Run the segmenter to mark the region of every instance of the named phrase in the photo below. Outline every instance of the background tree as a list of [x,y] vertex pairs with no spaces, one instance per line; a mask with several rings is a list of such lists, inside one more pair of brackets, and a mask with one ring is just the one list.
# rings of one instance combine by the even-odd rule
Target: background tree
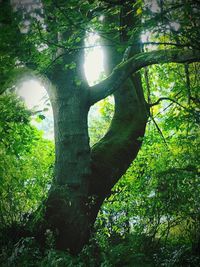
[[[149,109],[153,104],[146,101],[139,71],[149,65],[173,62],[182,63],[190,63],[199,60],[198,48],[192,40],[198,37],[198,3],[190,2],[191,9],[187,3],[181,1],[176,4],[172,1],[151,2],[156,6],[156,11],[144,1],[79,1],[78,7],[76,1],[44,1],[36,6],[31,6],[28,12],[26,7],[17,7],[18,12],[13,13],[7,1],[0,2],[13,24],[9,24],[8,29],[17,29],[19,37],[19,45],[13,47],[12,34],[9,39],[4,53],[11,59],[13,54],[17,57],[10,61],[12,68],[19,70],[25,66],[41,75],[45,76],[53,84],[47,88],[53,109],[56,153],[55,174],[46,202],[41,207],[41,217],[36,224],[39,237],[48,228],[55,234],[56,248],[64,250],[68,248],[75,253],[79,252],[88,240],[98,212],[105,198],[110,196],[112,188],[136,157],[141,145],[149,115]],[[89,86],[85,77],[83,66],[85,45],[84,41],[87,34],[92,31],[98,32],[102,40],[102,44],[105,48],[107,78],[95,85]],[[108,131],[103,138],[90,148],[87,121],[88,112],[92,104],[114,93],[115,103],[114,115]],[[147,53],[140,40],[141,34],[148,31],[152,33],[153,44],[161,46],[156,50],[150,49]],[[179,25],[181,39],[177,37],[177,32],[174,28],[174,23]],[[188,15],[193,16],[191,21],[187,20]],[[188,35],[188,28],[192,35],[192,39]],[[189,99],[192,95],[188,86]],[[6,61],[5,56],[1,60]]]
[[31,112],[26,109],[21,99],[12,93],[7,92],[0,96],[0,107],[1,111],[0,120],[0,140],[1,138],[0,149],[1,156],[0,163],[0,173],[1,177],[0,190],[0,194],[1,198],[0,203],[0,221],[1,245],[6,243],[8,240],[13,238],[16,241],[20,235],[20,225],[26,224],[32,212],[36,210],[38,206],[38,202],[42,201],[46,197],[48,189],[50,185],[53,171],[54,159],[54,147],[51,141],[45,140],[42,136],[42,132],[38,131],[35,127],[31,125]]

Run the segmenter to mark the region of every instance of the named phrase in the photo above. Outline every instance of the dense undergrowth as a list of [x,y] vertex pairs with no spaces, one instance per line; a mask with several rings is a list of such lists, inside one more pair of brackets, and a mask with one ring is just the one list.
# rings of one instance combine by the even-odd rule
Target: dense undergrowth
[[46,248],[43,250],[39,250],[38,246],[34,239],[35,238],[26,238],[22,239],[15,244],[3,248],[1,255],[1,267],[8,266],[24,267],[28,266],[39,267],[63,267],[67,266],[84,267],[91,267],[95,266],[108,267],[117,266],[115,267],[128,266],[142,267],[161,266],[199,266],[200,260],[199,255],[189,243],[185,243],[180,239],[175,241],[169,239],[167,243],[158,240],[150,241],[148,236],[144,235],[128,234],[124,237],[114,234],[111,237],[99,240],[95,237],[92,239],[90,245],[87,245],[79,255],[75,257],[66,252],[57,251],[53,249],[52,240],[47,238]]

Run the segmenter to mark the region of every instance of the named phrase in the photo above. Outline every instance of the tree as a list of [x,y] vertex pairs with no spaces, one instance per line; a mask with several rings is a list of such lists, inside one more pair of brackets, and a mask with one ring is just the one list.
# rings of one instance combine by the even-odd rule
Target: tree
[[[9,72],[3,68],[4,80],[11,75],[11,69],[15,72],[25,68],[47,78],[52,85],[47,87],[54,114],[55,145],[56,149],[55,174],[47,199],[41,207],[41,218],[36,222],[37,236],[49,229],[53,232],[57,248],[63,250],[69,248],[72,253],[78,253],[88,241],[98,212],[105,198],[110,196],[112,188],[136,157],[142,143],[151,105],[145,99],[139,70],[153,64],[159,64],[171,62],[182,63],[191,63],[200,59],[198,48],[194,42],[198,36],[198,17],[197,13],[198,3],[190,2],[191,9],[186,2],[162,1],[151,1],[159,8],[155,12],[146,1],[78,1],[57,1],[51,0],[27,7],[16,5],[16,10],[11,7],[7,1],[1,1],[2,8],[5,12],[0,27],[16,33],[18,37],[17,46],[13,41],[13,34],[5,40],[5,31],[1,37],[3,50],[2,64],[8,59]],[[84,59],[85,39],[88,32],[98,32],[107,58],[105,66],[107,78],[95,85],[89,86],[85,77],[83,66]],[[89,147],[89,140],[87,118],[90,106],[114,93],[115,105],[114,116],[108,131],[93,147]],[[151,32],[154,45],[159,47],[155,50],[146,51],[140,40],[141,34],[145,32]],[[173,21],[179,24],[181,29],[177,39],[177,32],[173,27]],[[188,14],[193,17],[190,22],[186,19]],[[188,29],[191,33],[192,39],[188,35]],[[2,84],[2,88],[8,87]]]

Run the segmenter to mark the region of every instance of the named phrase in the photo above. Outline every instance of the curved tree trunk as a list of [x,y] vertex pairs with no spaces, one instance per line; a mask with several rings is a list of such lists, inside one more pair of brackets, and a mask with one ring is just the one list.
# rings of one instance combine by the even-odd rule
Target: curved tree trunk
[[143,100],[139,98],[136,92],[136,82],[139,77],[136,75],[133,80],[129,79],[123,87],[119,91],[115,93],[115,113],[109,130],[105,136],[92,149],[92,172],[90,186],[90,194],[96,201],[95,205],[92,211],[92,221],[94,221],[101,205],[106,197],[110,196],[112,188],[120,178],[126,171],[132,162],[136,157],[141,146],[145,131],[145,127],[148,119],[148,111],[143,98]]

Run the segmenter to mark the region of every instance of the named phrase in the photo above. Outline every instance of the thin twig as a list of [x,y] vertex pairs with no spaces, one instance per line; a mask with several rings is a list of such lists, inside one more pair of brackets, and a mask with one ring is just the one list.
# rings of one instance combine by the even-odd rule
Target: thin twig
[[47,45],[51,45],[55,46],[59,48],[66,49],[66,47],[57,43],[55,43],[44,38],[41,31],[40,26],[38,20],[36,23],[38,32],[41,40],[45,42]]
[[186,77],[186,84],[188,96],[188,103],[190,106],[191,94],[191,89],[190,82],[189,69],[188,64],[184,64],[184,68]]
[[148,67],[145,67],[144,69],[144,73],[145,79],[147,90],[148,97],[146,98],[148,98],[147,101],[150,106],[151,104],[151,96],[150,87],[149,78],[149,74]]
[[179,103],[175,100],[171,98],[166,97],[162,97],[160,98],[155,102],[151,104],[149,104],[149,107],[152,107],[159,104],[161,101],[167,100],[172,102],[185,109],[187,108],[185,107]]
[[168,145],[164,136],[162,132],[157,123],[152,115],[150,115],[150,116],[156,127],[156,128],[161,136],[167,148],[169,149]]
[[178,47],[187,47],[189,48],[193,47],[192,44],[188,43],[183,44],[171,42],[155,42],[151,41],[153,42],[142,42],[142,45],[170,45]]

